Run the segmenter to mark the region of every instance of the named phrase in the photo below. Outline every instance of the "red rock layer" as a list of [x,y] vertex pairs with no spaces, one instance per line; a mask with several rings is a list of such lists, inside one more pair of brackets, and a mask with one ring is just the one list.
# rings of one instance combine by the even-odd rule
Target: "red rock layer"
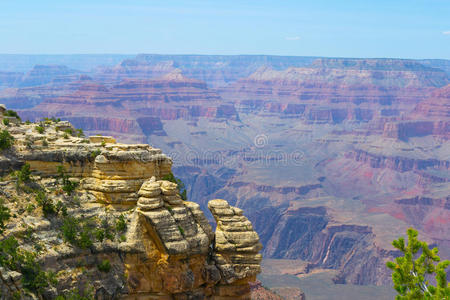
[[278,71],[265,67],[227,87],[220,89],[221,95],[226,99],[238,99],[244,110],[253,110],[262,108],[267,112],[299,115],[310,121],[330,123],[339,123],[345,120],[367,121],[384,116],[396,116],[404,112],[408,112],[421,100],[437,87],[443,86],[449,82],[446,73],[441,70],[425,67],[415,62],[396,60],[390,60],[322,59],[318,59],[310,67],[292,68],[282,71]]
[[112,86],[98,83],[88,79],[71,84],[72,87],[76,86],[76,90],[57,97],[48,97],[41,103],[31,110],[22,111],[21,115],[32,119],[51,116],[60,116],[71,121],[74,125],[89,131],[109,131],[118,134],[127,133],[145,135],[155,134],[165,135],[161,120],[173,120],[181,118],[194,119],[199,117],[237,119],[237,113],[233,104],[223,103],[218,95],[207,87],[204,82],[182,76],[178,69],[161,78],[149,80],[125,80]]
[[435,135],[445,139],[450,139],[450,85],[445,86],[445,87],[435,90],[430,97],[419,103],[411,113],[406,117],[407,121],[393,122],[389,122],[384,125],[384,136],[406,140],[411,137],[417,137],[431,135]]

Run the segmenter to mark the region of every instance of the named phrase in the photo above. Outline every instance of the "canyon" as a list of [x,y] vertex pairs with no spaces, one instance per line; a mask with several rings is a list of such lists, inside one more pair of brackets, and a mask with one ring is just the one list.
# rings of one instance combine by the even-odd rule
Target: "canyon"
[[[38,121],[46,117],[67,120],[90,135],[114,136],[119,142],[146,143],[163,150],[173,161],[172,172],[186,184],[188,200],[198,204],[201,210],[208,211],[208,201],[212,199],[227,199],[231,205],[244,210],[261,240],[263,258],[274,265],[285,260],[306,262],[299,272],[289,273],[286,265],[281,264],[280,273],[295,277],[292,282],[323,272],[333,275],[331,280],[338,286],[368,286],[389,287],[391,280],[384,263],[398,254],[389,243],[412,226],[418,229],[422,238],[440,247],[442,258],[450,257],[450,186],[449,182],[450,150],[450,63],[445,60],[369,59],[264,56],[151,55],[143,54],[106,65],[94,64],[76,71],[76,65],[43,67],[38,63],[27,70],[10,67],[0,71],[0,102],[18,111],[23,120]],[[264,268],[259,280],[280,294],[299,293],[296,286],[274,285],[278,277]],[[210,223],[215,217],[205,214]]]

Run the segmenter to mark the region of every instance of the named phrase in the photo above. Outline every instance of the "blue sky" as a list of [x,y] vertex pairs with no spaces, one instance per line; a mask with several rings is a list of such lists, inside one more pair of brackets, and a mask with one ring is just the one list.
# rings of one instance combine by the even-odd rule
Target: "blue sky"
[[361,0],[267,1],[263,0],[253,1],[239,0],[215,1],[129,0],[53,0],[0,0],[0,53],[47,54],[101,53],[224,54],[260,54],[349,57],[450,58],[450,0],[377,0],[367,1]]

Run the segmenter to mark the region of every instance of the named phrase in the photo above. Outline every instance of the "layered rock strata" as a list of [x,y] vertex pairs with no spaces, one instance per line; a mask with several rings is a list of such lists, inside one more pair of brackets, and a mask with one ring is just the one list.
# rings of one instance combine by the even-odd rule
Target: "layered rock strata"
[[216,265],[223,275],[218,290],[220,296],[229,296],[229,284],[233,284],[237,290],[244,294],[250,292],[250,287],[247,283],[246,278],[252,278],[252,282],[256,280],[255,275],[261,272],[260,265],[262,255],[258,253],[262,248],[258,235],[253,229],[251,222],[243,215],[243,211],[238,208],[230,206],[226,200],[217,199],[209,201],[208,206],[217,223],[213,256]]
[[[185,201],[180,196],[177,184],[163,179],[171,170],[172,161],[159,150],[146,145],[129,145],[117,143],[113,138],[100,136],[84,138],[68,123],[48,120],[39,124],[22,123],[5,127],[14,137],[14,147],[1,153],[1,157],[7,156],[16,163],[11,165],[11,169],[16,169],[28,162],[33,173],[33,182],[41,186],[53,203],[59,201],[67,206],[67,214],[82,223],[88,220],[100,229],[115,220],[123,219],[126,225],[121,237],[97,240],[84,250],[62,239],[59,229],[62,221],[59,216],[49,215],[43,216],[39,208],[29,212],[21,211],[14,222],[8,222],[4,237],[20,236],[24,224],[33,230],[33,243],[39,242],[40,248],[37,258],[43,269],[57,273],[58,284],[41,292],[44,298],[51,298],[71,290],[83,290],[87,287],[91,288],[96,298],[103,299],[250,299],[250,282],[255,280],[260,268],[262,246],[251,224],[240,209],[229,206],[225,200],[214,200],[210,202],[210,209],[217,222],[217,229],[214,233],[207,219],[197,203]],[[24,205],[30,204],[30,199],[19,191],[12,178],[2,183],[2,193],[10,210],[15,211],[23,199]],[[0,285],[3,295],[21,294],[21,272],[2,269],[3,280]],[[59,192],[58,181],[62,173],[72,182],[78,182],[79,186],[71,196],[63,195]],[[112,265],[107,273],[96,266],[107,259]],[[19,239],[19,246],[26,249],[31,247],[29,239]],[[78,270],[81,264],[84,271]]]

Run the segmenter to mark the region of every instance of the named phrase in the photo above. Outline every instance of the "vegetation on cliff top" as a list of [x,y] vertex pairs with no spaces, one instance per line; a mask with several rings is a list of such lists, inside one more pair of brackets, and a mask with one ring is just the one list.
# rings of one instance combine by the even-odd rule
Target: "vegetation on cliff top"
[[18,113],[12,110],[7,110],[2,114],[5,116],[10,117],[14,117],[19,120],[21,120],[21,119],[18,114]]
[[[37,241],[33,227],[25,226],[22,232],[12,232],[6,230],[8,223],[18,217],[17,215],[29,214],[35,217],[35,208],[40,207],[44,216],[55,230],[60,227],[59,237],[73,246],[83,249],[90,248],[95,241],[102,242],[106,239],[124,242],[122,236],[127,228],[127,220],[124,212],[118,216],[104,218],[96,216],[92,217],[68,215],[66,205],[70,205],[72,209],[79,206],[78,195],[73,193],[76,184],[70,181],[62,165],[57,170],[58,176],[53,179],[53,185],[50,189],[47,180],[47,187],[33,175],[29,164],[24,164],[20,169],[10,173],[9,182],[15,184],[16,196],[9,194],[6,199],[0,198],[0,232],[3,236],[0,240],[0,266],[4,271],[0,278],[6,280],[12,275],[8,272],[14,271],[21,274],[19,279],[22,285],[11,295],[17,299],[22,299],[27,295],[33,295],[46,300],[48,291],[54,289],[58,284],[59,275],[43,268],[39,257],[46,248],[40,240]],[[92,292],[73,290],[59,296],[55,299],[64,300],[88,300],[93,299]],[[112,267],[109,261],[101,261],[98,266],[100,272],[108,272]],[[13,203],[24,208],[11,210],[7,205]],[[33,244],[32,251],[26,245],[24,248],[24,242]],[[63,201],[57,201],[53,196],[59,197]],[[61,185],[59,191],[57,184]]]
[[175,177],[173,173],[171,171],[169,174],[165,175],[162,179],[162,180],[166,180],[177,184],[180,194],[181,198],[186,201],[187,199],[187,191],[184,183],[179,178]]
[[[418,232],[410,227],[407,231],[408,241],[407,246],[403,237],[393,241],[392,245],[405,255],[395,259],[395,262],[388,262],[387,267],[393,270],[392,277],[395,289],[398,293],[396,300],[419,299],[450,299],[450,283],[447,282],[445,269],[450,265],[450,260],[441,261],[440,257],[437,255],[438,249],[436,248],[430,249],[426,242],[418,240]],[[431,285],[429,279],[433,274],[435,277],[436,286]]]
[[[20,272],[23,275],[21,280],[24,288],[23,294],[28,291],[36,293],[40,296],[44,289],[51,285],[56,285],[56,275],[52,272],[47,272],[42,270],[40,265],[36,260],[36,254],[32,252],[27,251],[20,247],[18,241],[12,236],[0,241],[0,266],[7,269]],[[22,298],[19,293],[18,298]]]
[[62,189],[68,194],[66,195],[71,195],[78,185],[77,183],[70,180],[69,181],[69,177],[66,173],[65,167],[61,165],[57,167],[57,170],[58,176],[61,180],[63,185]]
[[8,149],[12,146],[14,139],[11,135],[7,130],[2,130],[0,133],[0,150],[3,150]]

